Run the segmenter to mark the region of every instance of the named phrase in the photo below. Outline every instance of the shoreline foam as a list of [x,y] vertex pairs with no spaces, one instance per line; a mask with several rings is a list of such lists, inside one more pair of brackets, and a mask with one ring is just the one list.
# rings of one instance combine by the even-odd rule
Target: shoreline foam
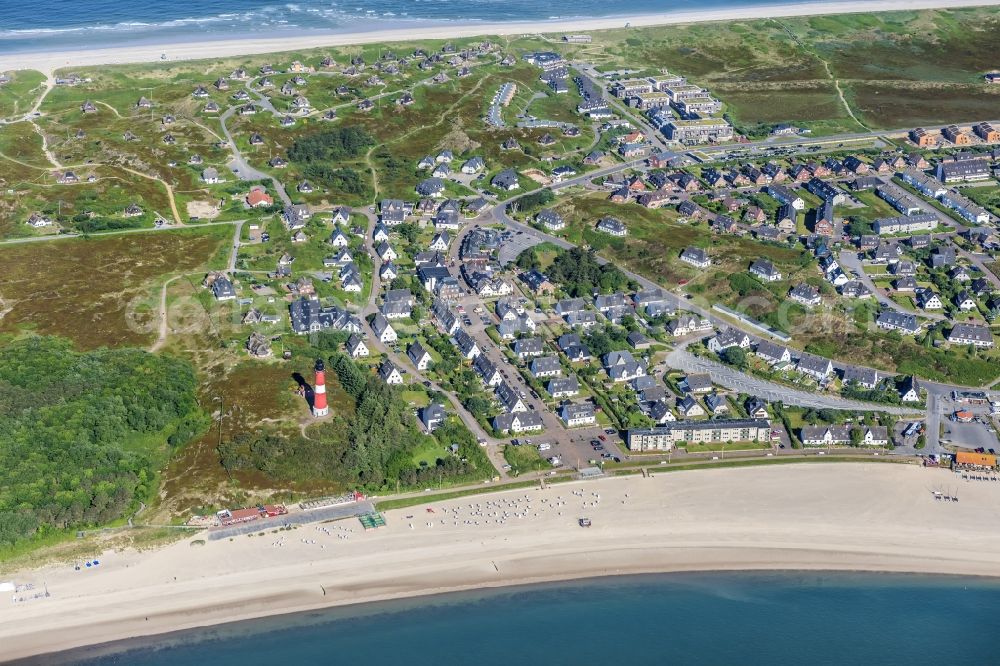
[[[34,69],[50,75],[56,69],[99,65],[170,62],[288,52],[291,44],[294,50],[387,42],[410,41],[425,39],[453,39],[478,36],[576,32],[622,28],[628,23],[633,27],[648,27],[664,25],[731,20],[931,9],[996,6],[999,0],[834,0],[829,2],[808,2],[720,8],[631,16],[507,23],[459,22],[449,25],[385,29],[377,26],[370,30],[341,32],[335,31],[292,37],[286,35],[276,38],[213,39],[206,41],[161,42],[133,46],[78,50],[55,53],[45,51],[0,54],[0,71]],[[164,52],[168,56],[166,61],[159,59]]]
[[[52,598],[0,608],[0,638],[5,658],[20,658],[124,639],[316,609],[469,590],[617,575],[697,571],[863,571],[1000,577],[1000,516],[992,509],[1000,495],[1000,487],[984,483],[961,484],[962,503],[936,501],[929,490],[959,483],[951,472],[906,465],[840,464],[701,470],[696,474],[654,474],[654,478],[622,477],[429,503],[434,515],[421,506],[387,512],[388,527],[367,534],[350,521],[354,533],[345,541],[323,541],[327,548],[299,542],[302,537],[322,539],[311,526],[288,532],[286,547],[274,548],[272,534],[191,547],[188,540],[152,552],[104,554],[101,572],[74,572],[68,565],[18,574],[16,581],[46,582]],[[450,508],[512,500],[528,495],[540,514],[501,525],[452,526]],[[582,529],[575,523],[579,513],[594,518],[594,528]],[[599,506],[582,508],[579,501],[600,493]],[[569,500],[559,517],[551,504],[558,497]],[[447,516],[447,524],[425,525]]]

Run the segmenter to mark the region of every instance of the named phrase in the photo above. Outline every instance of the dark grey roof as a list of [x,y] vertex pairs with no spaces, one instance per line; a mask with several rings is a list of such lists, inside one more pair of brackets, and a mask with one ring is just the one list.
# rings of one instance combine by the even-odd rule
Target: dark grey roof
[[846,366],[842,372],[842,379],[844,383],[855,382],[863,386],[874,386],[878,384],[881,379],[881,377],[877,370],[869,368],[852,366]]
[[419,341],[415,341],[407,348],[407,354],[411,361],[415,364],[419,363],[424,356],[430,356],[428,354]]
[[613,351],[606,354],[602,357],[602,362],[605,367],[611,367],[617,365],[623,365],[634,361],[634,359],[630,352],[626,351]]
[[710,375],[706,373],[695,373],[686,375],[683,381],[688,391],[694,392],[702,390],[706,390],[712,388],[712,380]]
[[463,355],[467,355],[479,346],[471,335],[463,329],[459,328],[456,332],[454,337],[459,349]]
[[682,252],[679,258],[686,260],[701,263],[708,261],[708,256],[704,249],[688,246]]
[[543,350],[542,339],[535,337],[531,337],[527,338],[521,338],[514,342],[514,351],[516,355],[531,354],[540,354]]
[[546,386],[546,390],[552,395],[569,392],[575,393],[579,391],[579,382],[575,375],[571,375],[567,377],[556,377],[549,380]]
[[821,374],[829,371],[831,364],[830,360],[825,358],[808,354],[802,354],[798,361],[798,369],[801,370]]
[[507,189],[517,183],[518,183],[518,177],[516,172],[512,169],[505,169],[493,177],[491,184],[495,187]]
[[534,358],[531,362],[530,367],[532,373],[535,374],[553,372],[557,371],[561,372],[561,365],[557,356],[552,355],[548,356],[542,356]]
[[967,341],[976,342],[992,342],[993,339],[989,327],[963,323],[956,323],[950,332],[948,336],[949,341],[954,341],[963,342]]
[[813,300],[819,296],[818,290],[814,287],[806,283],[800,283],[791,289],[789,294],[792,298],[807,300]]
[[[444,181],[440,178],[433,177],[423,180],[418,184],[416,189],[418,193],[424,196],[430,196],[442,192],[445,186]],[[385,217],[384,212],[382,217]]]
[[763,259],[756,259],[751,265],[750,270],[755,273],[766,275],[774,275],[778,273],[774,266],[770,261]]

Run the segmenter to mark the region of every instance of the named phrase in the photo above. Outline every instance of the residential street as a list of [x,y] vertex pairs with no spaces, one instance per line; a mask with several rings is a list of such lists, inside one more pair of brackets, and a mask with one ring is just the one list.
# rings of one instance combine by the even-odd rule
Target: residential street
[[943,314],[926,311],[915,312],[903,306],[887,296],[883,290],[877,287],[871,277],[865,272],[862,261],[856,251],[849,249],[842,250],[838,258],[839,263],[848,273],[852,274],[872,293],[874,298],[883,306],[904,314],[913,314],[917,316],[937,321],[945,320],[946,318]]
[[219,118],[222,129],[232,153],[232,158],[228,165],[232,172],[242,180],[270,180],[284,205],[290,206],[292,202],[281,181],[251,166],[241,153],[227,126],[227,121],[233,114],[237,107],[231,105]]

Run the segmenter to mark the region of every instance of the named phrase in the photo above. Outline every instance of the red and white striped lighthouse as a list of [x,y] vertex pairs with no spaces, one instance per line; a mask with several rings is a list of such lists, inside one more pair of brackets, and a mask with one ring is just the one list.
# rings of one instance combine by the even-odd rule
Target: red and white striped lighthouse
[[325,368],[322,359],[317,359],[315,366],[314,397],[312,410],[314,417],[320,417],[328,415],[329,411],[325,387]]

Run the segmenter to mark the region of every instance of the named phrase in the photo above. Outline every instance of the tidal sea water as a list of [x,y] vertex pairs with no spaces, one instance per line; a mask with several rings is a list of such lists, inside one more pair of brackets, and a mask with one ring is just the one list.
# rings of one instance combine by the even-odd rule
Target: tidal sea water
[[190,664],[249,666],[260,664],[346,664],[427,666],[449,664],[501,665],[528,664],[673,664],[808,665],[843,664],[980,666],[1000,663],[996,638],[1000,624],[1000,581],[974,578],[872,574],[771,572],[767,573],[710,573],[617,577],[446,595],[281,616],[185,632],[138,642],[112,644],[47,658],[44,662],[57,664],[186,666]]
[[349,0],[300,0],[296,2],[278,2],[274,0],[215,0],[206,3],[183,0],[35,0],[31,2],[0,0],[0,53],[47,50],[76,50],[96,46],[100,47],[199,41],[207,39],[294,35],[317,32],[347,32],[434,24],[518,21],[539,21],[584,17],[629,16],[708,9],[733,6],[774,4],[775,0],[633,0],[627,3],[602,0],[553,0],[545,3],[534,0],[369,0],[360,3]]

